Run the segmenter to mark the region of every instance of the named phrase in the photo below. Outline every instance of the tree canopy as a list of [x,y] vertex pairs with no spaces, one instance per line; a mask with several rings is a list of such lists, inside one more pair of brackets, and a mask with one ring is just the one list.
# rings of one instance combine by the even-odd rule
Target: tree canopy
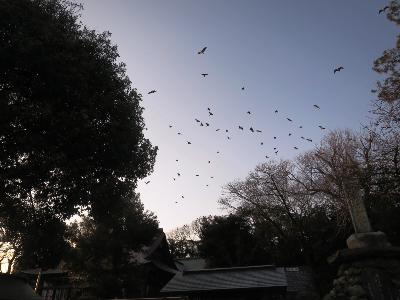
[[[106,218],[121,207],[123,200],[130,197],[138,179],[144,177],[152,171],[157,149],[143,135],[144,122],[142,117],[141,96],[132,88],[123,63],[119,62],[117,47],[111,43],[109,32],[98,33],[81,25],[78,20],[79,6],[64,0],[18,0],[12,1],[0,0],[0,130],[0,221],[2,226],[26,239],[46,229],[47,239],[51,239],[50,226],[61,227],[61,222],[83,209],[87,209],[94,219]],[[30,248],[29,255],[37,256],[30,264],[45,262]]]

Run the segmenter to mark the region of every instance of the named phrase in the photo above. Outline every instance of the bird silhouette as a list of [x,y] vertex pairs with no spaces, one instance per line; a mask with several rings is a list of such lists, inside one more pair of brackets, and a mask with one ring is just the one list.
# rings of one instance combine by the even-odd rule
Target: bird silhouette
[[183,134],[179,132],[176,134],[181,135]]
[[302,127],[304,126],[299,126],[300,129],[304,128]]
[[178,204],[178,201],[173,202],[176,204]]
[[257,129],[256,132],[261,133],[262,133],[262,131]]
[[268,159],[270,157],[268,156],[264,156]]
[[146,185],[150,183],[150,181],[148,181],[144,183],[146,184]]
[[308,138],[306,140],[310,142],[312,142],[312,139]]
[[194,175],[197,177],[200,175],[198,174]]
[[182,198],[184,198],[183,194],[181,197]]
[[245,87],[240,88],[243,90],[245,90]]
[[206,184],[206,188],[207,187],[210,185]]
[[275,113],[278,113],[278,110],[275,110]]
[[216,131],[219,131],[221,129],[216,129]]
[[213,116],[213,113],[211,112],[209,112],[209,116]]
[[190,141],[186,141],[188,142],[186,143],[190,145],[192,143]]
[[228,132],[227,128],[225,131]]
[[272,138],[277,139],[277,137],[275,136]]
[[227,139],[230,140],[230,138],[231,137],[227,136]]
[[289,121],[292,122],[292,119],[288,118],[285,118]]
[[250,128],[250,131],[253,132],[254,132],[254,130],[251,126]]
[[156,93],[156,90],[151,90],[151,91],[147,93],[150,94]]
[[337,72],[339,72],[345,68],[341,66],[339,67],[334,69],[334,74]]
[[251,114],[251,112],[249,111],[247,111],[247,114]]
[[199,123],[201,122],[201,121],[197,119],[194,120]]
[[202,73],[201,75],[204,77],[205,77],[209,74],[207,73]]
[[208,163],[210,164],[211,162],[209,159]]
[[181,176],[181,174],[179,173],[176,174],[179,176]]
[[200,126],[204,126],[205,125],[201,122],[200,121]]
[[242,130],[243,130],[243,127],[242,126],[238,126],[239,129]]
[[176,180],[173,176],[173,180],[176,181]]
[[209,177],[212,179],[215,177],[211,176]]
[[221,152],[217,151],[217,155],[218,154]]
[[379,14],[381,14],[381,13],[386,11],[389,7],[390,6],[385,6],[385,7],[379,10]]
[[301,136],[301,139],[305,139],[304,136]]
[[178,162],[178,159],[176,159],[176,162]]
[[298,147],[294,147],[294,149],[298,150]]
[[170,125],[169,124],[169,128],[172,128],[174,126]]
[[290,136],[293,134],[291,133],[287,134]]
[[211,125],[210,124],[206,122],[207,123],[205,123],[207,127]]
[[263,145],[265,143],[261,142],[260,145]]
[[207,48],[208,47],[206,47],[202,48],[199,52],[198,50],[198,54],[204,54]]
[[208,106],[207,110],[210,111],[210,108]]
[[278,149],[277,151],[275,151],[276,156],[277,155],[279,151]]
[[320,107],[319,106],[314,104],[313,106],[318,109],[320,109]]
[[326,128],[320,125],[318,126],[321,130],[325,130]]

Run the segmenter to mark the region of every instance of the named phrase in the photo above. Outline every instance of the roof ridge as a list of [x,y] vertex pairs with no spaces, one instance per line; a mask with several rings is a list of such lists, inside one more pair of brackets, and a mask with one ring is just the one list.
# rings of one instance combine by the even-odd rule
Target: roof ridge
[[182,272],[184,273],[199,273],[203,272],[222,271],[241,270],[263,269],[276,269],[278,268],[274,265],[255,265],[253,266],[244,266],[234,267],[214,268],[208,269],[190,270],[186,270]]

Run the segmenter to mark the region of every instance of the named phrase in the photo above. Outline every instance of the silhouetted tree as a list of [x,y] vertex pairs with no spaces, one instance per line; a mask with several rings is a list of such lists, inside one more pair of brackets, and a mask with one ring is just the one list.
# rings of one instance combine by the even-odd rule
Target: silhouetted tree
[[199,251],[201,256],[205,258],[209,267],[228,267],[264,264],[271,262],[270,254],[262,246],[262,241],[255,236],[254,229],[248,218],[237,214],[231,214],[226,216],[205,217],[201,219]]
[[64,229],[62,222],[85,207],[95,220],[103,219],[106,225],[113,213],[117,212],[135,188],[137,179],[146,176],[152,169],[157,151],[143,135],[144,124],[140,105],[141,95],[131,88],[131,83],[126,75],[125,64],[117,62],[118,55],[117,47],[110,42],[110,34],[106,32],[99,34],[82,26],[78,21],[79,6],[63,0],[17,0],[0,2],[0,225],[21,238],[21,267],[38,265],[44,268],[54,266],[57,254],[49,260],[51,250],[46,248],[57,241],[61,242]]
[[197,219],[190,224],[186,224],[171,231],[167,233],[167,238],[171,255],[175,258],[179,258],[198,257],[199,255],[198,251],[199,237],[199,230],[201,219]]
[[124,202],[124,209],[113,215],[113,223],[109,219],[105,222],[87,216],[83,218],[81,222],[75,222],[69,226],[71,248],[70,254],[66,259],[70,270],[90,285],[94,296],[106,298],[117,297],[128,297],[141,296],[138,287],[145,286],[142,281],[144,277],[136,261],[132,259],[132,251],[140,252],[142,247],[150,243],[155,234],[159,232],[157,219],[153,214],[145,211],[138,194]]

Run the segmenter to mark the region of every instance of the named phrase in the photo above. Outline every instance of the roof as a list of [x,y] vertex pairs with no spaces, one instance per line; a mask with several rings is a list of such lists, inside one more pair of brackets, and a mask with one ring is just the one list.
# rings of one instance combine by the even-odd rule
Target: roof
[[267,265],[261,266],[240,267],[230,268],[209,269],[186,271],[176,274],[161,291],[162,293],[183,292],[216,291],[220,290],[274,288],[279,287],[286,288],[287,282],[284,268]]
[[26,279],[19,276],[6,274],[0,274],[0,300],[18,300],[22,299],[27,300],[42,300],[41,296],[36,295],[32,288],[28,284]]
[[40,271],[41,275],[50,275],[57,274],[57,275],[61,274],[65,274],[68,272],[63,270],[57,269],[53,269],[43,270],[39,268],[35,269],[22,270],[20,273],[21,273],[29,275],[38,275]]
[[196,270],[205,269],[206,267],[206,260],[202,258],[186,258],[182,259],[178,259],[176,262],[178,269],[185,271]]

